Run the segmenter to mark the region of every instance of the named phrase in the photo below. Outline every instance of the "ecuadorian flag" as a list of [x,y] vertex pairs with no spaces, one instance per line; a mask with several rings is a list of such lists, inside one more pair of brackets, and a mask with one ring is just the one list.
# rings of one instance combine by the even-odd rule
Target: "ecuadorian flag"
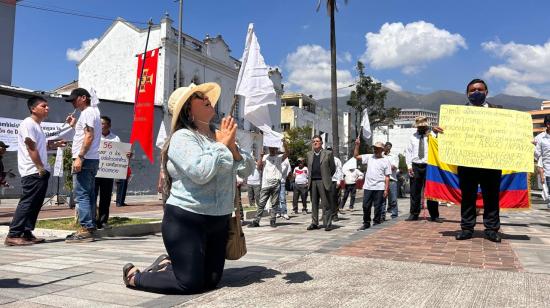
[[[461,201],[461,194],[457,171],[457,166],[444,163],[439,159],[437,138],[430,136],[428,140],[428,161],[426,177],[425,196],[426,199],[454,203],[460,205]],[[503,170],[500,187],[500,209],[526,209],[530,208],[530,197],[528,177],[528,173]],[[476,206],[483,207],[483,202],[480,188],[478,190]]]

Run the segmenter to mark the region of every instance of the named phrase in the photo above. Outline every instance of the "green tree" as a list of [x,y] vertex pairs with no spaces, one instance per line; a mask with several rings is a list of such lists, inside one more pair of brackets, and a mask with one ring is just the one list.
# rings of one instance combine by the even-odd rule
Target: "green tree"
[[382,83],[376,82],[369,76],[365,75],[365,67],[363,63],[358,61],[357,65],[358,79],[355,90],[351,92],[350,97],[347,103],[350,106],[355,110],[355,130],[356,136],[360,135],[362,140],[361,145],[362,152],[365,152],[366,143],[372,143],[372,140],[365,140],[359,130],[364,110],[367,109],[369,118],[371,131],[377,126],[383,124],[391,124],[394,119],[398,117],[400,110],[399,108],[385,108],[385,101],[388,90],[383,88]]
[[[338,117],[337,104],[337,92],[336,59],[335,15],[335,13],[337,10],[336,0],[325,0],[327,12],[330,18],[330,37],[331,59],[331,115],[332,123],[333,145],[333,151],[339,156],[340,153],[339,148]],[[317,6],[317,11],[320,9],[321,0],[319,0]],[[347,0],[343,1],[347,4]]]
[[310,150],[310,144],[312,129],[309,125],[305,127],[297,127],[290,129],[285,132],[288,147],[290,152],[289,159],[291,162],[295,163],[299,157],[305,157],[306,153]]

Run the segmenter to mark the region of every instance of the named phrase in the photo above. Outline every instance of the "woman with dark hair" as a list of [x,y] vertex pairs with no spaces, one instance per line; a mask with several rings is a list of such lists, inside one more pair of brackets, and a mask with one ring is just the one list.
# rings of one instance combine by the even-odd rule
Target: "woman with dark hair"
[[250,154],[239,149],[235,142],[237,125],[231,117],[222,118],[219,130],[215,130],[211,122],[215,114],[214,107],[220,95],[220,86],[214,82],[175,89],[169,98],[168,109],[172,116],[172,134],[166,143],[162,152],[162,168],[165,176],[164,189],[168,196],[162,223],[163,240],[168,254],[159,256],[152,265],[141,271],[130,262],[123,267],[123,280],[128,287],[151,292],[178,294],[186,294],[199,293],[215,288],[221,278],[224,266],[229,220],[234,209],[235,179],[237,174],[241,177],[247,177],[254,168],[254,161]]

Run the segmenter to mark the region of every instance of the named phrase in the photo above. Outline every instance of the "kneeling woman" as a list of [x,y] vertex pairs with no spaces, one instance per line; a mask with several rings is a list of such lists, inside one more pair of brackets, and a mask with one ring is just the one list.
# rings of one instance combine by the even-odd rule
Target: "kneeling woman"
[[172,133],[162,153],[162,166],[165,177],[165,188],[169,193],[162,223],[162,236],[168,255],[160,256],[154,264],[141,272],[131,263],[126,264],[123,270],[124,283],[129,287],[146,291],[170,294],[185,294],[198,293],[215,288],[222,276],[224,268],[229,219],[234,208],[235,176],[247,177],[254,168],[254,161],[250,154],[238,148],[235,141],[237,126],[231,117],[222,118],[219,130],[214,130],[211,121],[215,115],[214,107],[220,95],[220,87],[213,82],[176,89],[169,98],[168,108],[172,116]]

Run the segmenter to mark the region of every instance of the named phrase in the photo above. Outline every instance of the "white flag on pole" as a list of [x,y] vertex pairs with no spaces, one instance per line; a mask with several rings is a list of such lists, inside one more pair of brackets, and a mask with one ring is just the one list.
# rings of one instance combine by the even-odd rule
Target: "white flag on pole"
[[369,139],[372,135],[371,129],[370,127],[370,123],[368,115],[368,111],[365,107],[365,109],[363,112],[363,117],[361,123],[363,137],[366,139]]
[[[269,70],[265,63],[264,59],[260,52],[260,47],[254,31],[253,23],[250,23],[248,29],[246,40],[245,47],[241,61],[242,61],[237,81],[235,94],[244,98],[244,118],[264,132],[264,139],[267,133],[272,132],[272,124],[268,106],[277,104],[276,95],[273,84],[268,75]],[[267,138],[276,138],[278,133],[271,136],[267,136]]]
[[162,149],[164,145],[168,136],[168,134],[166,128],[164,124],[164,121],[161,121],[161,123],[155,144],[157,148]]

